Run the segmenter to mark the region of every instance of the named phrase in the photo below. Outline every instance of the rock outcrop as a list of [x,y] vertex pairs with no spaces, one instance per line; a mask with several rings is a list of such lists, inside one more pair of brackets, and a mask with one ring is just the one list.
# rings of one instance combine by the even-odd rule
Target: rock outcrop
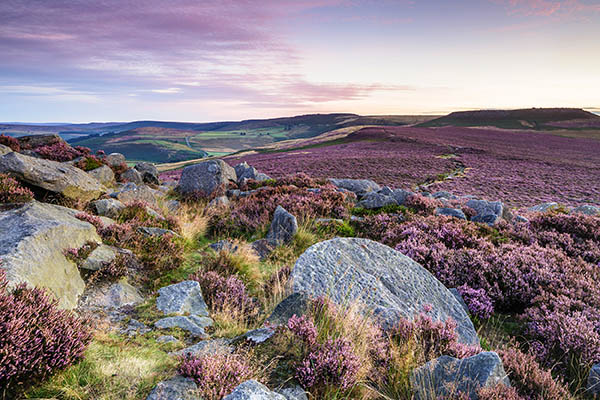
[[187,194],[197,193],[206,196],[210,196],[217,190],[221,188],[225,189],[230,182],[236,182],[237,178],[235,170],[222,160],[210,160],[194,165],[189,166],[184,168],[177,188],[180,193]]
[[115,177],[114,173],[111,168],[106,165],[103,165],[99,167],[87,172],[91,176],[103,185],[108,186],[113,186],[115,183]]
[[159,173],[157,169],[153,164],[146,162],[135,164],[134,169],[138,171],[141,175],[143,182],[150,184],[156,185],[160,185]]
[[236,387],[232,393],[224,397],[223,400],[287,400],[284,396],[278,393],[272,391],[262,384],[254,380],[250,380],[242,383]]
[[591,369],[588,377],[587,386],[586,390],[590,395],[600,397],[600,363],[594,365]]
[[202,400],[202,397],[198,393],[198,388],[193,379],[180,376],[175,377],[158,383],[146,399],[147,400]]
[[467,201],[466,206],[474,210],[476,214],[470,219],[474,222],[480,222],[485,223],[489,225],[494,225],[502,216],[504,211],[504,207],[503,203],[499,201],[495,201],[479,200],[472,199]]
[[354,193],[359,197],[363,197],[366,193],[380,190],[381,188],[378,184],[373,181],[365,179],[338,179],[332,178],[328,180],[334,185],[339,188],[345,189]]
[[276,210],[275,210],[272,222],[266,238],[271,244],[278,246],[290,242],[298,230],[298,226],[296,217],[280,206],[277,206]]
[[158,310],[162,312],[166,315],[173,314],[183,315],[188,314],[200,316],[208,316],[208,308],[203,298],[201,289],[199,283],[195,281],[184,281],[179,283],[167,286],[158,290],[159,296],[156,303]]

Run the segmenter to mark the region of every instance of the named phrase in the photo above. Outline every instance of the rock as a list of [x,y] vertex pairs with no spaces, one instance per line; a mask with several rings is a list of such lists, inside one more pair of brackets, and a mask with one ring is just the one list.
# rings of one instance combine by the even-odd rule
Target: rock
[[276,392],[284,396],[286,400],[308,400],[307,392],[301,387],[297,385],[297,386],[280,389],[276,390]]
[[159,185],[160,183],[159,173],[157,169],[153,164],[146,162],[142,162],[135,165],[134,168],[136,170],[141,174],[143,182],[155,185]]
[[0,157],[0,173],[5,173],[19,180],[29,184],[51,192],[60,194],[68,198],[77,200],[88,201],[97,198],[105,192],[106,188],[95,179],[85,172],[80,169],[67,164],[49,160],[39,159],[24,155],[15,152],[11,152]]
[[116,257],[118,253],[117,249],[111,246],[100,244],[97,248],[93,250],[80,266],[80,268],[88,270],[95,271],[99,270],[105,267],[111,263]]
[[144,300],[139,291],[125,280],[114,283],[106,283],[86,290],[80,302],[81,306],[86,307],[108,309],[118,309],[123,307],[137,305],[144,301]]
[[460,219],[467,220],[466,216],[462,210],[453,208],[436,208],[435,213],[435,215],[446,216],[454,217]]
[[126,327],[118,331],[122,334],[130,337],[134,337],[138,335],[142,335],[151,331],[146,325],[135,319],[131,319]]
[[64,256],[63,252],[69,248],[79,248],[87,242],[102,243],[93,225],[73,217],[78,212],[60,206],[41,203],[33,201],[19,208],[0,213],[0,268],[6,270],[7,279],[11,287],[19,283],[24,282],[31,286],[36,286],[49,289],[58,299],[60,308],[75,308],[79,297],[84,292],[85,285],[75,264]]
[[570,211],[571,214],[581,214],[591,216],[599,215],[600,213],[600,207],[598,207],[590,205],[582,205],[575,208]]
[[238,245],[231,241],[227,240],[222,240],[217,242],[216,242],[209,245],[209,246],[213,251],[218,252],[222,251],[233,252],[237,251],[238,247]]
[[228,354],[233,352],[234,348],[231,344],[231,340],[224,338],[220,338],[216,339],[208,340],[203,340],[191,346],[176,352],[173,352],[172,355],[179,356],[183,356],[187,355],[197,357],[201,357],[209,355],[220,354]]
[[435,199],[442,199],[453,200],[458,199],[458,197],[446,191],[439,191],[437,192],[432,194],[432,197]]
[[546,212],[548,211],[559,207],[558,203],[554,202],[546,202],[548,203],[544,203],[533,206],[527,209],[530,211],[533,212]]
[[105,165],[102,166],[87,172],[88,174],[105,186],[113,186],[115,183],[115,177],[114,173],[111,168]]
[[247,162],[243,162],[238,164],[234,167],[234,170],[238,179],[243,175],[245,171],[251,168]]
[[423,311],[426,305],[432,305],[431,317],[436,320],[445,320],[450,317],[457,323],[457,332],[462,343],[471,344],[479,344],[478,337],[471,321],[457,300],[448,289],[423,267],[408,257],[383,244],[365,239],[351,238],[336,238],[310,246],[298,259],[290,275],[292,292],[306,293],[310,297],[328,296],[333,302],[345,306],[349,300],[358,301],[381,322],[385,329],[391,329],[401,317],[410,318]]
[[202,397],[198,393],[198,388],[193,379],[180,376],[175,377],[158,383],[146,399],[147,400],[202,400]]
[[215,198],[209,202],[208,207],[225,207],[229,206],[230,202],[227,196],[220,196]]
[[478,399],[476,392],[480,387],[490,387],[500,383],[510,387],[509,380],[504,370],[500,357],[494,352],[483,352],[477,355],[460,360],[449,356],[442,356],[416,369],[411,373],[410,380],[415,396],[414,400],[435,400],[463,392],[471,399]]
[[588,378],[587,385],[587,389],[586,387],[587,392],[593,396],[600,396],[600,363],[593,365],[590,371]]
[[517,223],[528,223],[529,221],[530,220],[525,217],[520,215],[516,215],[514,219],[514,222]]
[[178,200],[169,200],[166,202],[166,206],[169,212],[171,213],[175,213],[180,210],[181,204]]
[[10,147],[3,145],[0,144],[0,156],[2,156],[11,152],[12,152],[12,149]]
[[159,295],[157,299],[157,308],[166,315],[171,314],[177,314],[182,315],[186,313],[199,316],[207,316],[209,315],[207,306],[203,298],[199,283],[195,281],[184,281],[179,283],[164,287],[158,291]]
[[252,249],[258,256],[261,261],[263,261],[275,250],[276,246],[274,243],[267,239],[260,239],[251,243],[250,245]]
[[463,298],[461,293],[459,292],[457,288],[450,288],[449,290],[454,296],[465,311],[467,313],[469,313],[470,312]]
[[117,199],[125,204],[136,201],[142,201],[147,203],[148,205],[156,207],[158,204],[158,199],[163,198],[164,194],[143,184],[137,185],[133,183],[128,183],[122,187],[119,191],[110,194],[111,197]]
[[377,192],[371,192],[364,195],[361,200],[357,203],[357,207],[368,209],[375,209],[391,205],[398,205],[394,197]]
[[189,316],[178,316],[162,318],[154,323],[154,326],[160,329],[179,328],[189,332],[193,337],[208,338],[208,336],[205,332],[204,327],[212,326],[213,322],[211,318],[205,317],[199,317],[195,315]]
[[397,205],[404,205],[404,204],[409,197],[415,194],[413,192],[401,189],[394,189],[393,192],[393,196],[396,201]]
[[57,134],[45,134],[41,135],[32,135],[22,136],[17,138],[21,147],[24,149],[34,149],[43,146],[47,146],[56,144],[65,141]]
[[305,314],[309,305],[309,298],[305,293],[299,292],[291,294],[278,304],[266,321],[268,323],[272,325],[286,325],[289,319],[294,315],[300,316]]
[[498,201],[493,202],[485,200],[476,200],[472,199],[467,201],[466,206],[472,208],[476,212],[475,216],[471,218],[472,221],[477,222],[487,223],[489,225],[494,225],[501,217],[503,213],[504,207],[502,202]]
[[171,343],[178,342],[178,339],[171,335],[161,335],[163,336],[159,336],[156,340],[156,342],[161,343]]
[[268,327],[263,327],[265,328],[260,328],[249,331],[233,339],[232,342],[237,343],[241,341],[247,341],[251,342],[255,344],[259,344],[264,342],[271,338],[275,333],[275,329]]
[[249,166],[245,162],[241,164],[238,164],[235,168],[237,179],[238,184],[241,185],[250,179],[258,181],[265,181],[271,179],[269,176],[263,173],[259,173],[254,167]]
[[258,172],[254,178],[254,180],[261,182],[268,181],[266,180],[271,180],[272,178],[266,174],[259,172]]
[[250,380],[242,383],[236,387],[232,393],[224,397],[223,400],[285,400],[284,396],[278,393],[272,391],[262,384],[254,380]]
[[105,216],[111,218],[118,218],[119,214],[126,207],[123,203],[115,199],[111,198],[109,199],[105,199],[97,200],[91,203],[95,210],[97,215],[101,216]]
[[105,157],[105,162],[110,166],[116,167],[126,163],[126,159],[123,154],[119,153],[111,153]]
[[277,205],[269,231],[266,238],[269,242],[276,246],[289,243],[298,230],[298,226],[296,218],[282,207]]
[[205,196],[210,196],[217,190],[221,188],[226,189],[229,182],[237,182],[235,170],[222,160],[210,160],[194,165],[189,166],[184,168],[177,188],[178,191],[183,194],[198,193]]
[[121,181],[134,183],[137,185],[141,185],[144,181],[141,173],[135,169],[131,168],[129,168],[124,172],[120,175]]
[[179,237],[180,235],[173,231],[169,229],[166,229],[154,227],[138,227],[137,231],[147,236],[163,236],[169,234],[176,237]]
[[334,179],[332,178],[328,180],[338,188],[342,188],[351,191],[359,197],[361,197],[369,192],[376,191],[380,190],[381,187],[376,183],[370,180],[364,179]]

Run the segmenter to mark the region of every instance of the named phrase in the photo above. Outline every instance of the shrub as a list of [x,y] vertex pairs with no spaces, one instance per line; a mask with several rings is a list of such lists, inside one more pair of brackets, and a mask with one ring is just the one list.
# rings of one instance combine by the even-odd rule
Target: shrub
[[25,203],[31,201],[33,198],[33,193],[28,189],[20,185],[19,182],[5,174],[0,174],[0,204],[9,203]]
[[77,162],[75,165],[79,168],[85,171],[90,171],[98,168],[104,165],[103,161],[96,156],[94,155],[87,155]]
[[87,330],[84,322],[71,312],[58,309],[57,302],[49,297],[43,290],[36,288],[29,288],[23,283],[9,292],[4,271],[0,268],[0,388],[5,388],[9,394],[46,377],[80,359],[92,337],[91,332]]
[[19,142],[18,139],[2,134],[0,134],[0,145],[3,145],[9,147],[12,151],[19,152],[21,151],[21,147]]
[[119,213],[117,220],[120,223],[130,223],[141,226],[152,227],[156,227],[175,231],[179,231],[179,226],[176,220],[172,215],[167,218],[163,218],[157,211],[152,208],[145,202],[138,200],[127,203],[126,205]]
[[260,269],[259,258],[252,248],[247,243],[239,242],[234,242],[232,251],[222,250],[214,255],[208,253],[202,261],[201,269],[205,271],[214,271],[224,276],[236,275],[242,279],[246,285],[253,289],[258,289],[262,282],[263,276]]
[[126,163],[119,163],[121,164],[113,165],[109,165],[109,166],[113,171],[115,178],[117,182],[122,182],[122,180],[121,175],[128,170],[128,167]]
[[39,154],[42,158],[60,162],[64,162],[73,160],[78,157],[85,156],[83,155],[89,154],[89,149],[84,148],[79,146],[75,148],[71,147],[65,141],[60,141],[53,144],[39,147],[35,149],[35,152]]
[[466,285],[463,285],[457,288],[457,289],[463,298],[470,312],[477,317],[483,319],[489,319],[492,315],[494,311],[492,300],[489,298],[484,289],[474,289]]
[[434,213],[437,208],[442,206],[441,201],[435,199],[430,197],[426,197],[418,194],[414,194],[409,196],[408,197],[403,205],[416,214],[425,215],[430,215]]

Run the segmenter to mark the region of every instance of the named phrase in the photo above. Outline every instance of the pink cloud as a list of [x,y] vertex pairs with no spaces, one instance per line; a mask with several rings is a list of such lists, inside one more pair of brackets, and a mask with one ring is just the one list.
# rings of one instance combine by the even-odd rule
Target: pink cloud
[[600,12],[600,5],[596,2],[585,2],[582,0],[491,0],[496,3],[504,4],[510,15],[555,17],[576,16],[592,13]]

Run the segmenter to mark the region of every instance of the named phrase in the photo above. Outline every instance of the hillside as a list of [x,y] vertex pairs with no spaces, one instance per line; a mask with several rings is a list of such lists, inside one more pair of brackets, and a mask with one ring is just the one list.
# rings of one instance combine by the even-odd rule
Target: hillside
[[533,108],[531,109],[505,110],[484,110],[453,112],[448,115],[425,122],[418,126],[425,127],[455,126],[476,127],[495,127],[507,129],[533,129],[538,130],[562,128],[574,129],[591,127],[600,129],[600,116],[580,109],[570,108]]

